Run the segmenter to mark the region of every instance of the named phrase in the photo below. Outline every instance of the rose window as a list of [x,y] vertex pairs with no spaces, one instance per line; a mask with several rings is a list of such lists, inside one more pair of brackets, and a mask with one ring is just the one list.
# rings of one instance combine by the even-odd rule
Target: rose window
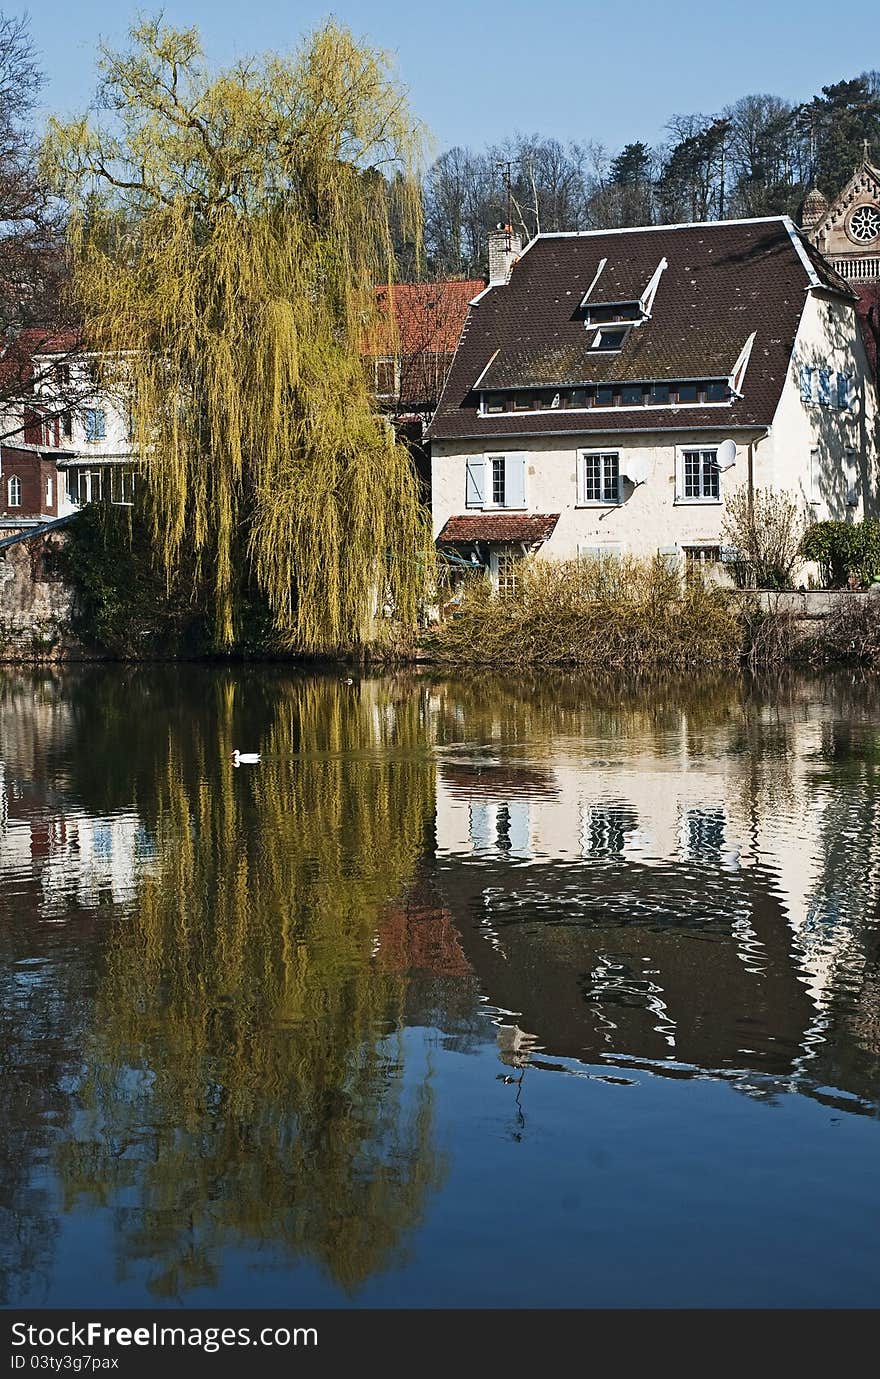
[[849,219],[848,230],[850,237],[857,243],[866,244],[871,242],[880,236],[880,208],[872,206],[860,206],[853,211]]

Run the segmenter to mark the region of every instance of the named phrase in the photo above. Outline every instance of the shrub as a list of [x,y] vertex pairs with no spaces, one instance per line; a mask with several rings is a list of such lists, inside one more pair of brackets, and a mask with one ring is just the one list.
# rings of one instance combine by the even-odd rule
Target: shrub
[[802,554],[819,565],[822,581],[827,587],[842,588],[855,582],[861,585],[868,585],[876,579],[880,570],[880,521],[868,519],[857,523],[830,521],[818,522],[809,527],[802,541]]
[[745,485],[731,494],[726,500],[722,529],[724,538],[738,551],[738,559],[733,568],[736,580],[741,586],[768,589],[786,589],[792,587],[792,574],[800,554],[805,522],[801,507],[792,495],[767,489],[757,489],[752,492]]
[[822,625],[813,649],[815,657],[823,662],[857,664],[873,666],[880,665],[880,599],[864,594],[841,598]]
[[733,595],[696,577],[687,579],[659,556],[646,561],[628,557],[563,562],[525,561],[515,594],[496,597],[486,576],[473,577],[464,584],[458,610],[424,641],[426,648],[441,659],[466,664],[576,664],[611,668],[660,664],[679,667],[737,665],[742,648],[742,624]]

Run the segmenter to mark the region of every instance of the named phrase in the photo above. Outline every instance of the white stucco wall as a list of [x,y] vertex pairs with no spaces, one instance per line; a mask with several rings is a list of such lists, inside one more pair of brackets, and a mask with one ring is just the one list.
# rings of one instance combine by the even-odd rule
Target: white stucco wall
[[[725,495],[747,483],[749,441],[753,442],[753,486],[788,491],[798,496],[811,517],[854,520],[875,509],[877,488],[877,402],[862,337],[852,307],[827,293],[805,294],[804,309],[786,381],[772,426],[765,431],[736,432],[725,427],[726,406],[719,404],[717,430],[697,432],[627,434],[622,427],[638,427],[640,408],[618,408],[608,415],[609,431],[567,436],[529,437],[492,444],[490,418],[486,418],[486,441],[432,441],[432,505],[435,537],[451,516],[474,514],[481,510],[466,507],[466,471],[468,458],[504,453],[525,455],[525,506],[521,511],[561,515],[552,538],[540,549],[542,557],[576,558],[579,548],[609,545],[639,556],[678,546],[721,544]],[[677,496],[676,466],[679,449],[712,447],[728,436],[737,442],[737,463],[720,478],[720,501],[689,501]],[[579,450],[618,450],[622,475],[634,459],[647,478],[636,487],[623,483],[620,505],[579,505],[576,467]],[[800,364],[853,373],[855,398],[851,413],[800,400]],[[762,364],[761,334],[759,330],[744,382],[745,393],[753,386]],[[811,481],[811,454],[818,451],[819,472]],[[686,427],[688,408],[680,407],[675,415]],[[855,505],[846,501],[855,487]]]

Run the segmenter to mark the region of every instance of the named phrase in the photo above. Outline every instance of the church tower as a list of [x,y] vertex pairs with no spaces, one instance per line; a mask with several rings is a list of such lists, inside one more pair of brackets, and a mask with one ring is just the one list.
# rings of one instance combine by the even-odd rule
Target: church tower
[[825,256],[840,275],[854,286],[861,284],[880,284],[880,169],[870,161],[868,144],[866,140],[862,160],[847,184],[830,204],[817,188],[808,191],[801,210],[801,226],[806,236]]

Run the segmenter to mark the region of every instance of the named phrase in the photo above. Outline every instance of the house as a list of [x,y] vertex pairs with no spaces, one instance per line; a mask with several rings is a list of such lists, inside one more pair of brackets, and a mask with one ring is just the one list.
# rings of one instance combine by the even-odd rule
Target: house
[[103,500],[128,507],[134,502],[135,466],[126,401],[98,381],[94,356],[79,352],[76,341],[72,338],[41,339],[18,386],[9,388],[2,409],[2,442],[0,446],[0,520],[6,525],[29,525],[70,514],[90,501]]
[[816,518],[855,519],[874,509],[877,473],[876,398],[853,290],[784,215],[762,219],[539,235],[523,248],[508,227],[490,235],[490,285],[473,299],[446,386],[431,426],[433,528],[439,548],[489,568],[497,584],[508,585],[524,553],[564,558],[625,552],[713,562],[723,558],[725,498],[741,486],[789,491]]
[[869,142],[865,141],[862,158],[848,182],[831,203],[815,185],[807,194],[801,212],[801,225],[808,239],[820,250],[840,276],[850,284],[859,299],[858,313],[863,325],[868,351],[875,369],[875,378],[880,382],[878,347],[880,343],[880,169],[869,159]]
[[472,298],[486,286],[483,280],[454,279],[429,282],[402,283],[378,289],[379,321],[365,343],[365,359],[369,384],[382,411],[391,419],[398,437],[408,446],[423,484],[426,500],[430,490],[430,464],[424,442],[425,431],[439,401]]

